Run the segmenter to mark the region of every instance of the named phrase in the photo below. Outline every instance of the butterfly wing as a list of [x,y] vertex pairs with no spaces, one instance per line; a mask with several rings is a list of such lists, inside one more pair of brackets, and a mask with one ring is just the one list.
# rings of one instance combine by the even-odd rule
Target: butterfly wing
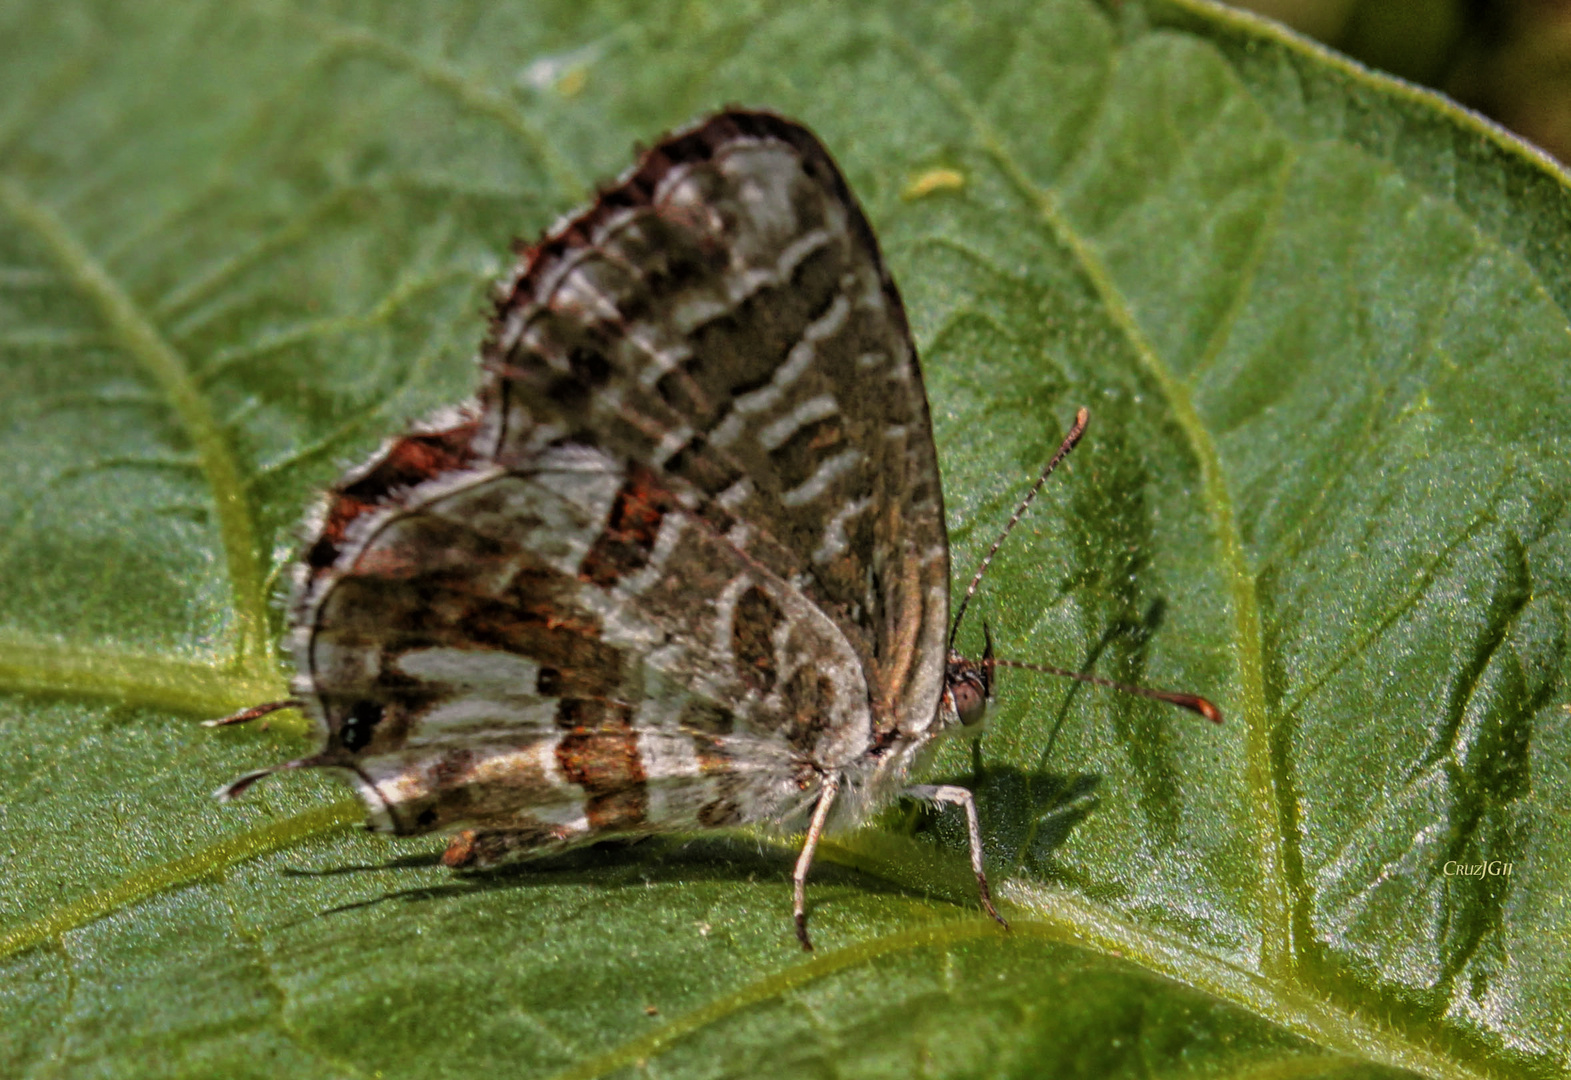
[[294,615],[299,691],[328,733],[323,752],[295,764],[340,767],[355,777],[377,827],[403,833],[470,827],[454,859],[471,863],[598,834],[796,818],[811,808],[822,781],[932,724],[943,684],[949,560],[928,410],[902,307],[863,215],[829,156],[808,131],[770,114],[729,112],[663,142],[590,208],[530,249],[498,305],[478,410],[401,438],[339,486],[304,560]]
[[565,442],[593,446],[658,473],[693,510],[825,610],[849,639],[869,677],[878,732],[925,730],[942,691],[948,608],[948,554],[938,470],[925,394],[902,305],[868,224],[833,160],[809,131],[772,114],[732,110],[661,143],[588,211],[560,226],[530,251],[503,296],[484,358],[490,377],[482,397],[495,421],[487,451],[502,463],[526,462],[543,448]]
[[350,522],[330,568],[314,577],[300,606],[297,654],[301,694],[317,709],[329,736],[324,751],[299,764],[338,767],[354,777],[379,828],[406,834],[465,826],[507,831],[535,845],[601,834],[790,818],[810,795],[818,768],[843,768],[866,748],[871,734],[867,687],[850,645],[821,610],[683,508],[652,472],[632,471],[600,450],[574,445],[540,452],[526,468],[475,464],[433,476]]

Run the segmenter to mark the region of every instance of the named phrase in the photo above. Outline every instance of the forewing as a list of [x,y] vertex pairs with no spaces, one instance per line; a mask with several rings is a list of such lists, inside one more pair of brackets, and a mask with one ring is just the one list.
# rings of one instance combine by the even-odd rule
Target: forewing
[[356,776],[378,826],[407,834],[461,826],[550,831],[559,840],[601,832],[725,824],[790,816],[823,769],[839,769],[865,750],[870,738],[868,691],[858,658],[835,624],[796,588],[762,567],[686,509],[653,472],[579,444],[537,452],[526,469],[477,464],[443,473],[354,516],[339,531],[334,565],[309,579],[298,610],[298,690],[319,712],[328,743],[309,764],[342,767]]
[[769,114],[732,111],[661,143],[588,211],[562,225],[529,252],[505,290],[485,356],[489,379],[482,396],[493,422],[488,452],[505,465],[526,464],[548,447],[573,442],[647,468],[746,556],[800,587],[838,625],[870,675],[877,730],[926,728],[941,693],[948,604],[948,558],[938,471],[925,395],[901,302],[869,226],[828,153],[806,129]]

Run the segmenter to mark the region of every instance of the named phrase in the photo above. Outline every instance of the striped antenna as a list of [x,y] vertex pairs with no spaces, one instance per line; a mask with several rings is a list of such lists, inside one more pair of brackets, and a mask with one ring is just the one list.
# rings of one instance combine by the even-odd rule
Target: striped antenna
[[1056,452],[1046,466],[1035,483],[1017,507],[1013,515],[991,547],[976,571],[958,607],[949,637],[948,646],[952,651],[968,605],[1000,547],[1036,497],[1050,475],[1075,446],[1083,435],[1089,418],[1089,410],[1082,406],[1078,411],[1075,421]]
[[[1140,687],[1050,665],[995,658],[992,654],[992,641],[988,634],[988,647],[980,666],[988,668],[1006,667],[1063,677],[1171,704],[1195,713],[1214,723],[1223,723],[1222,713],[1211,701],[1198,695]],[[1083,435],[1089,419],[1089,411],[1083,407],[1078,410],[1075,421],[1059,447],[987,553],[973,577],[958,607],[949,638],[949,649],[953,649],[967,606],[999,549],[1056,468],[1074,448]]]
[[1030,663],[989,657],[981,661],[982,666],[1013,668],[1058,676],[1172,704],[1195,713],[1214,723],[1221,724],[1223,720],[1221,710],[1206,698],[1192,694],[1159,690],[1123,683],[1084,673],[1044,664]]

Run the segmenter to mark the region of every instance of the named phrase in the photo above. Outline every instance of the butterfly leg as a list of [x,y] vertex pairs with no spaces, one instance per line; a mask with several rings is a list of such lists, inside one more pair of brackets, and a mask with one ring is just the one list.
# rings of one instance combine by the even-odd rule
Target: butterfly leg
[[796,863],[793,875],[794,891],[794,917],[797,935],[804,948],[808,951],[814,950],[806,929],[805,884],[816,848],[841,782],[839,774],[828,776],[822,787],[820,796],[809,825],[803,846]]
[[983,866],[983,850],[978,817],[972,792],[965,788],[953,785],[913,785],[902,793],[907,797],[934,803],[963,806],[966,814],[971,862],[978,884],[980,904],[984,911],[1007,929],[1008,924],[993,905]]

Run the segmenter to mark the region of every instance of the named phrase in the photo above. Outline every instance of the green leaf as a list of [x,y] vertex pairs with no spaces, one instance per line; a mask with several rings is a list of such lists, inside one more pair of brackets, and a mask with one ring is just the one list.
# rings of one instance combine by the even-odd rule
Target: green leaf
[[[1037,0],[1015,4],[548,5],[12,4],[0,9],[0,578],[0,1072],[16,1076],[876,1075],[1559,1075],[1571,1064],[1571,766],[1567,660],[1571,196],[1562,173],[1477,118],[1245,17],[1192,3]],[[405,423],[471,392],[483,297],[513,235],[536,233],[664,129],[733,100],[800,116],[832,147],[879,230],[923,352],[952,525],[958,587],[1083,403],[1091,433],[1010,540],[972,607],[1007,655],[1207,694],[1228,714],[1218,729],[1149,702],[1012,671],[980,746],[946,745],[931,773],[976,787],[1007,934],[978,912],[956,820],[903,807],[827,847],[810,889],[818,954],[801,954],[788,926],[790,839],[688,836],[593,848],[496,875],[454,879],[434,862],[439,842],[350,835],[359,807],[325,778],[283,777],[220,809],[207,793],[237,774],[309,747],[298,720],[214,733],[193,721],[279,694],[287,679],[274,648],[296,524],[316,492]]]

